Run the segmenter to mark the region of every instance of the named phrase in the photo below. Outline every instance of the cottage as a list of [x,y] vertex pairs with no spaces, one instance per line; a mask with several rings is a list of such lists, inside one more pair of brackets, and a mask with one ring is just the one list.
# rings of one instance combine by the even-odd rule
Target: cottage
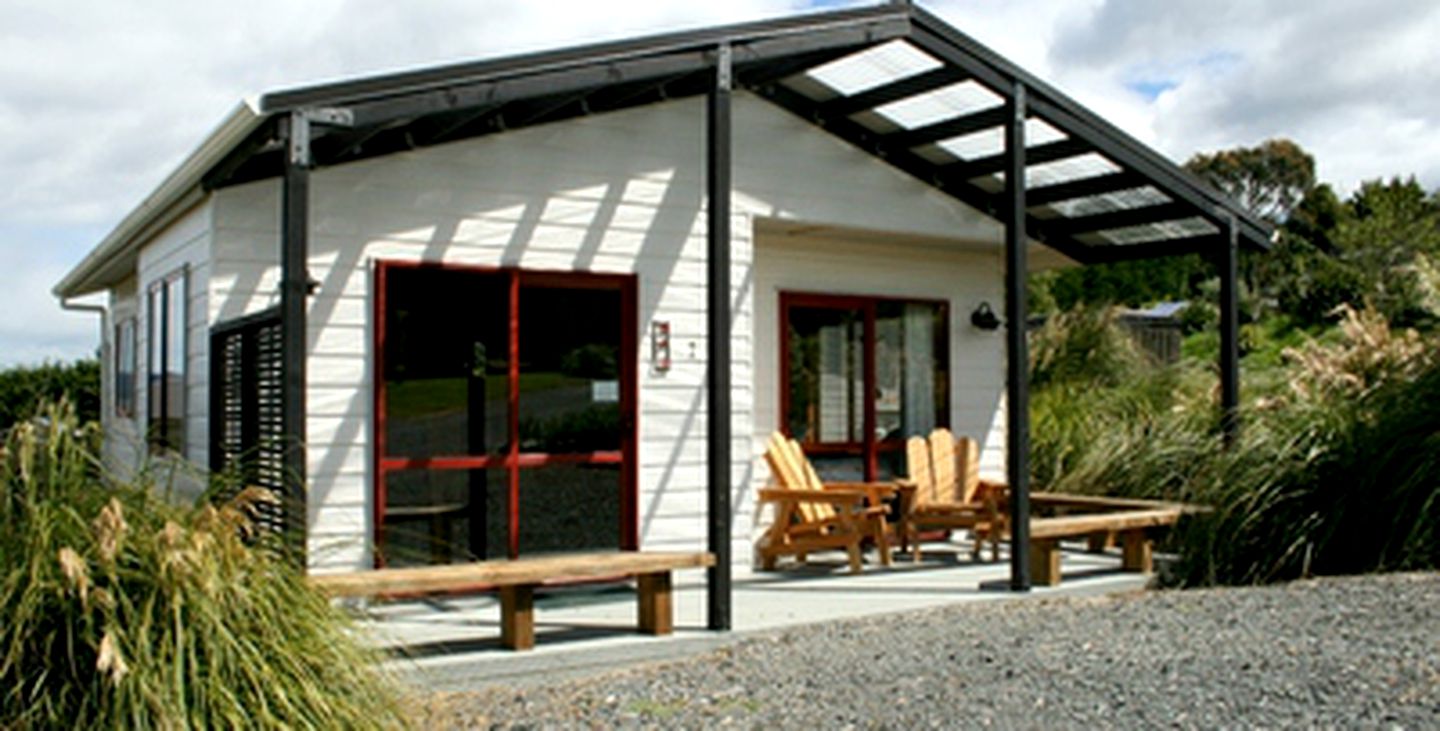
[[[108,292],[104,423],[110,457],[118,464],[181,458],[216,470],[232,468],[291,497],[282,517],[315,572],[588,549],[711,549],[721,560],[711,573],[713,624],[722,626],[730,562],[750,562],[765,439],[775,429],[796,437],[824,471],[874,479],[896,474],[904,437],[942,425],[980,440],[982,470],[1015,486],[1016,516],[1024,516],[1026,423],[1024,374],[1023,279],[1028,269],[1197,252],[1212,256],[1223,276],[1225,406],[1236,404],[1235,261],[1238,246],[1268,247],[1265,225],[1082,106],[916,6],[888,4],[367,78],[267,94],[240,106],[54,289],[61,298]],[[1027,585],[1023,557],[1015,565],[1017,587]]]

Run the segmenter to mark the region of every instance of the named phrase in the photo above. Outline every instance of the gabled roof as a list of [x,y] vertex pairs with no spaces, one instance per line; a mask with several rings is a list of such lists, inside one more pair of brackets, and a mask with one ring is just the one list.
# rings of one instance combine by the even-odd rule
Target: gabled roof
[[701,94],[710,89],[718,47],[731,47],[735,88],[749,90],[992,217],[1003,215],[1005,104],[1018,83],[1026,89],[1027,234],[1082,264],[1208,251],[1222,245],[1221,232],[1233,221],[1242,244],[1261,249],[1270,247],[1271,228],[1229,199],[1075,101],[924,10],[905,2],[663,35],[345,81],[265,94],[255,108],[242,107],[54,290],[61,296],[75,296],[107,286],[118,258],[131,257],[144,236],[197,192],[280,175],[282,167],[279,121],[293,112],[314,111],[313,156],[321,167],[543,123]]

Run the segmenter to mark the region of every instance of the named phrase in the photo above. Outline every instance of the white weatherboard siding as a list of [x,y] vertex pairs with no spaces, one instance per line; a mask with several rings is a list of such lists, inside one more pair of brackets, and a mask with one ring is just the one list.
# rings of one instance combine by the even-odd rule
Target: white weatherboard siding
[[780,343],[779,298],[781,292],[834,293],[943,300],[949,303],[949,361],[951,430],[975,438],[981,446],[981,474],[1001,479],[1005,468],[1005,359],[1003,331],[981,332],[970,324],[969,315],[982,300],[999,307],[1003,294],[999,255],[900,245],[880,247],[834,239],[761,235],[756,254],[756,343],[765,356],[756,360],[755,449],[761,450],[770,433],[781,426],[779,381],[780,373]]
[[1000,333],[980,333],[969,324],[969,313],[983,300],[998,308],[1002,303],[1001,227],[990,219],[780,109],[745,97],[748,102],[736,105],[736,207],[753,217],[735,236],[753,236],[754,268],[744,326],[755,342],[752,459],[753,471],[737,507],[737,515],[754,516],[753,493],[770,479],[762,455],[768,435],[782,425],[779,410],[780,341],[779,298],[781,291],[938,299],[949,302],[951,426],[958,433],[974,436],[982,446],[982,471],[998,476],[1004,470],[1004,345]]
[[[148,409],[149,330],[147,294],[151,285],[183,269],[186,273],[186,336],[185,441],[184,456],[193,467],[208,465],[209,283],[212,266],[212,205],[206,201],[182,215],[141,249],[137,264],[138,285],[133,300],[137,313],[137,405],[134,435],[126,435],[122,428],[112,433],[117,442],[134,439],[145,432]],[[204,487],[204,482],[194,469],[187,466],[175,470],[173,488],[179,497],[195,497]],[[144,449],[142,441],[118,448],[141,454]]]
[[[139,330],[143,323],[143,316],[140,312],[136,278],[131,276],[110,290],[108,306],[109,315],[103,337],[101,372],[102,398],[101,422],[104,430],[104,455],[108,466],[122,476],[128,476],[141,458],[143,449],[141,412],[136,408],[135,413],[124,417],[116,413],[116,325],[132,318],[137,329],[136,347],[139,343]],[[137,390],[141,384],[137,372],[134,386]],[[142,363],[137,352],[136,364]]]
[[[697,549],[705,547],[705,309],[704,102],[695,98],[562,122],[319,170],[312,177],[310,268],[320,287],[310,301],[308,408],[311,567],[321,571],[368,567],[372,503],[373,266],[376,260],[428,261],[531,269],[635,274],[638,280],[639,376],[639,529],[643,549]],[[753,240],[757,220],[802,221],[973,241],[999,241],[994,224],[762,101],[741,93],[735,100],[735,185],[732,258],[734,556],[749,561],[755,485],[765,479],[755,441],[774,427],[775,289],[805,274],[805,263],[769,255],[769,239]],[[215,197],[215,266],[209,312],[220,321],[277,303],[279,183],[274,180],[220,190]],[[923,297],[953,296],[952,330],[969,310],[971,285],[995,302],[997,257],[940,253],[955,272],[937,272],[934,259],[873,250],[826,269],[830,278],[807,280],[841,292],[902,291],[924,279]],[[662,374],[650,363],[650,322],[670,321],[674,367]],[[992,365],[986,385],[1000,379],[998,338],[971,341],[952,332],[952,349],[976,347],[975,370]],[[983,387],[956,393],[964,409],[980,414]],[[755,255],[782,268],[769,278],[752,266]],[[972,367],[952,356],[955,384]],[[873,281],[877,271],[901,276],[896,282]],[[987,426],[995,421],[993,401],[982,419]]]

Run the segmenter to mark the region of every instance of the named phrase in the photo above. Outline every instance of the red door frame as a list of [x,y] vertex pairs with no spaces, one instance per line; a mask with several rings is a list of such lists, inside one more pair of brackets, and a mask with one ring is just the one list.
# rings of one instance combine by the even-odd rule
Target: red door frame
[[[637,275],[528,270],[512,267],[491,267],[428,262],[377,260],[374,267],[372,385],[374,502],[372,516],[377,546],[384,526],[387,495],[386,478],[389,472],[413,469],[461,470],[499,468],[507,471],[509,499],[509,553],[512,558],[519,553],[519,469],[556,464],[617,464],[621,466],[621,502],[619,534],[622,550],[638,550],[638,419],[638,354]],[[421,269],[506,275],[508,290],[508,411],[509,451],[503,456],[447,455],[417,458],[387,456],[385,435],[387,423],[385,373],[386,317],[388,272],[397,269]],[[621,295],[621,350],[620,369],[621,449],[571,454],[521,453],[519,445],[519,305],[521,288],[616,289]],[[374,551],[375,567],[383,567],[383,555]]]
[[[790,356],[789,311],[795,307],[860,311],[863,316],[862,351],[862,378],[866,391],[863,399],[862,438],[859,442],[801,443],[805,454],[822,455],[853,455],[858,451],[862,460],[864,480],[873,482],[878,474],[878,453],[903,449],[903,443],[877,441],[875,437],[876,415],[873,394],[876,378],[875,348],[876,305],[887,302],[930,304],[939,306],[943,338],[937,349],[943,356],[946,367],[948,398],[950,369],[949,302],[942,299],[861,295],[842,295],[823,293],[784,291],[779,293],[778,323],[779,327],[780,371],[778,383],[780,395],[780,430],[788,436],[794,437],[789,428],[790,388]],[[948,405],[942,411],[938,426],[949,428],[951,413]]]

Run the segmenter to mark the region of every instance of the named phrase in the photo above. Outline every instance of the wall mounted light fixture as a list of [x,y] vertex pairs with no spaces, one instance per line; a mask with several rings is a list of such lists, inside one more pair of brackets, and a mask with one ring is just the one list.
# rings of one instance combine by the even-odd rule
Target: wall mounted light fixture
[[991,308],[988,302],[982,301],[972,313],[970,318],[973,326],[978,329],[986,331],[994,331],[1000,327],[1001,321]]

